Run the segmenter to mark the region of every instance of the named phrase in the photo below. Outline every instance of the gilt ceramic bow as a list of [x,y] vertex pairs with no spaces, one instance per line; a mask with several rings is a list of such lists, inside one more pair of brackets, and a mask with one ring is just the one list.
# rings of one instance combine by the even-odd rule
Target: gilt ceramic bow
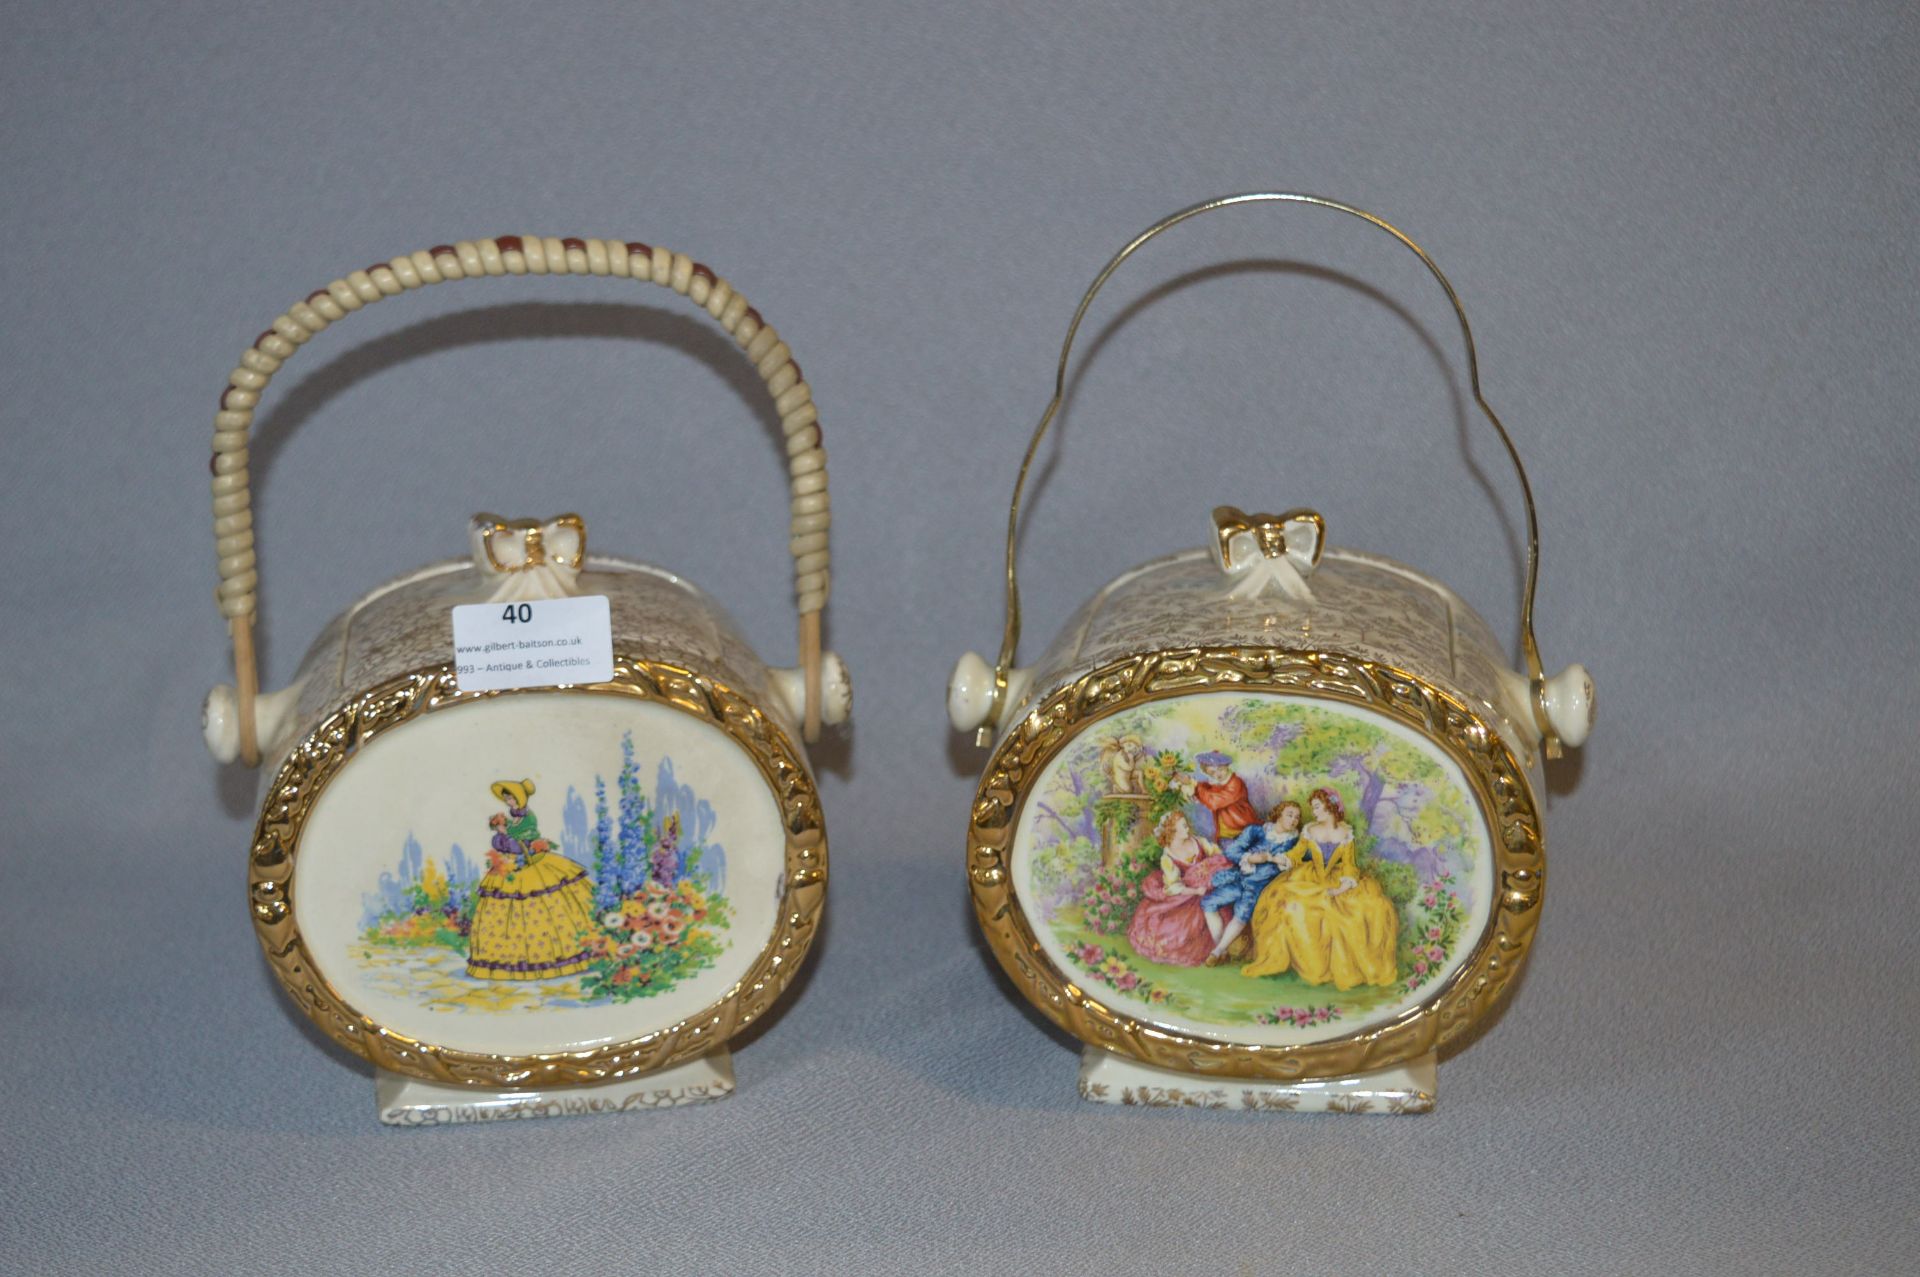
[[1248,514],[1233,506],[1219,506],[1212,513],[1216,536],[1211,548],[1217,565],[1235,581],[1228,598],[1259,598],[1271,588],[1292,599],[1311,603],[1314,598],[1305,578],[1311,575],[1320,560],[1325,538],[1324,518],[1313,510],[1297,509],[1281,514]]
[[475,565],[497,578],[489,602],[549,599],[571,596],[575,591],[577,578],[584,561],[586,536],[584,521],[576,514],[563,514],[544,521],[528,519],[504,520],[493,514],[476,514],[470,522],[470,544]]

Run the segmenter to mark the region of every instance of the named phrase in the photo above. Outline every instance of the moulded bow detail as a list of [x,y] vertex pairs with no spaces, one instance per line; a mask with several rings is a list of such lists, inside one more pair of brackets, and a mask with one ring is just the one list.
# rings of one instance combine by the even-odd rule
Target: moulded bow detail
[[1313,602],[1313,594],[1305,579],[1313,573],[1320,559],[1325,539],[1325,521],[1319,513],[1306,509],[1295,509],[1279,515],[1260,513],[1248,514],[1233,506],[1216,506],[1212,515],[1216,536],[1211,546],[1216,563],[1234,582],[1229,598],[1258,598],[1270,588],[1298,601]]

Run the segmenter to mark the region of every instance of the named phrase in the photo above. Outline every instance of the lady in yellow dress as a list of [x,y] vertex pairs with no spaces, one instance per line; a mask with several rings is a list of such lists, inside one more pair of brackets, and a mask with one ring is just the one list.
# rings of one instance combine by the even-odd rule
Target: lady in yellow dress
[[489,821],[494,832],[488,857],[489,871],[478,884],[476,905],[469,937],[468,976],[497,980],[540,980],[581,973],[590,966],[586,940],[593,930],[592,885],[582,866],[551,850],[527,804],[534,790],[532,780],[495,782],[491,792],[508,807]]
[[1336,793],[1323,787],[1314,791],[1309,800],[1313,817],[1291,855],[1292,867],[1260,894],[1249,930],[1254,939],[1254,959],[1241,970],[1247,976],[1275,975],[1291,970],[1305,983],[1347,990],[1363,984],[1384,986],[1396,983],[1397,909],[1372,876],[1360,874],[1356,866],[1355,835]]

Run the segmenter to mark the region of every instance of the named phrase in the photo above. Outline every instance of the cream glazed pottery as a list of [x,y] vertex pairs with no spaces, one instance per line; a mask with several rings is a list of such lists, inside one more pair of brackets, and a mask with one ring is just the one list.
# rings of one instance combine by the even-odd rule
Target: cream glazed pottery
[[[977,917],[996,955],[1025,997],[1085,1043],[1079,1093],[1109,1103],[1362,1113],[1425,1113],[1436,1102],[1436,1057],[1491,1017],[1525,961],[1543,900],[1542,760],[1586,739],[1594,692],[1583,667],[1545,676],[1532,632],[1539,535],[1529,485],[1507,433],[1481,394],[1471,331],[1447,278],[1414,242],[1378,217],[1336,201],[1282,192],[1214,199],[1170,216],[1123,247],[1084,295],[1061,351],[1053,398],[1031,438],[1008,515],[1006,625],[997,663],[971,653],[960,659],[947,692],[951,722],[992,747],[969,822],[968,869]],[[1511,669],[1486,621],[1441,582],[1384,557],[1330,545],[1325,520],[1308,508],[1270,515],[1216,507],[1201,547],[1142,564],[1094,594],[1032,667],[1015,665],[1019,612],[1014,542],[1025,476],[1062,401],[1074,336],[1100,286],[1146,241],[1199,214],[1245,203],[1328,209],[1362,219],[1411,249],[1445,291],[1459,318],[1474,398],[1504,443],[1520,481],[1529,532],[1520,670]]]
[[[827,837],[803,742],[849,715],[846,668],[819,644],[829,578],[826,460],[810,389],[780,338],[726,281],[685,255],[630,242],[509,236],[436,247],[345,276],[288,309],[240,360],[216,415],[213,495],[223,609],[233,639],[237,680],[210,693],[203,720],[208,746],[220,761],[262,765],[261,810],[249,856],[249,906],[268,964],[296,1005],[336,1042],[375,1066],[380,1119],[406,1126],[658,1108],[724,1097],[734,1089],[728,1041],[764,1014],[792,979],[816,932],[827,886]],[[259,694],[251,638],[257,601],[246,443],[257,401],[281,363],[322,330],[368,304],[440,281],[527,273],[612,275],[664,285],[704,308],[746,351],[774,396],[788,444],[800,662],[769,670],[714,601],[674,572],[588,552],[584,520],[473,517],[466,558],[422,568],[369,592],[325,627],[286,689]]]

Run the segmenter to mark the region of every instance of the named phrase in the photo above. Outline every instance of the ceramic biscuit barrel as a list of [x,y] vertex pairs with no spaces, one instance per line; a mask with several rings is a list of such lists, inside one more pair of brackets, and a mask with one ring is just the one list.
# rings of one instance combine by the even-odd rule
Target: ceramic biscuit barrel
[[[1032,437],[1009,516],[1007,624],[997,664],[970,653],[957,666],[947,697],[954,725],[992,745],[968,829],[967,866],[978,919],[997,957],[1026,998],[1106,1058],[1144,1067],[1127,1074],[1127,1102],[1219,1102],[1311,1107],[1312,1090],[1244,1091],[1236,1082],[1331,1085],[1424,1061],[1490,1015],[1524,963],[1539,918],[1545,882],[1541,758],[1587,736],[1592,688],[1583,668],[1545,678],[1534,645],[1531,614],[1538,546],[1531,496],[1516,455],[1530,531],[1521,672],[1510,669],[1487,622],[1441,582],[1388,558],[1331,545],[1325,521],[1310,508],[1263,515],[1221,505],[1205,523],[1205,545],[1133,568],[1094,594],[1031,667],[1013,664],[1020,619],[1013,547],[1024,477],[1060,404],[1075,331],[1104,280],[1149,239],[1202,212],[1251,202],[1325,208],[1362,218],[1410,248],[1454,298],[1443,274],[1409,238],[1368,213],[1318,197],[1265,192],[1198,204],[1150,228],[1112,259],[1083,300],[1062,350],[1054,399]],[[1431,1107],[1431,1084],[1387,1091],[1399,1112]],[[1324,1107],[1369,1103],[1356,1091],[1323,1090]],[[1484,407],[1464,311],[1459,313],[1476,400]],[[1086,1073],[1082,1093],[1108,1096]]]
[[[235,644],[236,682],[210,695],[203,725],[216,757],[264,763],[261,810],[249,855],[249,906],[267,960],[290,998],[335,1041],[392,1075],[455,1090],[527,1094],[653,1075],[714,1052],[769,1009],[801,964],[820,920],[827,875],[827,839],[804,742],[850,710],[845,667],[819,644],[828,585],[826,464],[810,390],[782,340],[726,281],[684,255],[628,241],[511,236],[435,247],[336,280],[280,316],[235,369],[216,420],[214,497],[222,576],[219,598]],[[473,517],[466,558],[423,568],[370,591],[326,626],[283,691],[259,695],[250,639],[256,604],[246,440],[256,402],[280,364],[325,327],[381,298],[452,279],[534,273],[604,274],[663,285],[706,309],[755,363],[781,415],[789,458],[800,663],[769,670],[711,598],[672,571],[588,552],[584,520]]]

